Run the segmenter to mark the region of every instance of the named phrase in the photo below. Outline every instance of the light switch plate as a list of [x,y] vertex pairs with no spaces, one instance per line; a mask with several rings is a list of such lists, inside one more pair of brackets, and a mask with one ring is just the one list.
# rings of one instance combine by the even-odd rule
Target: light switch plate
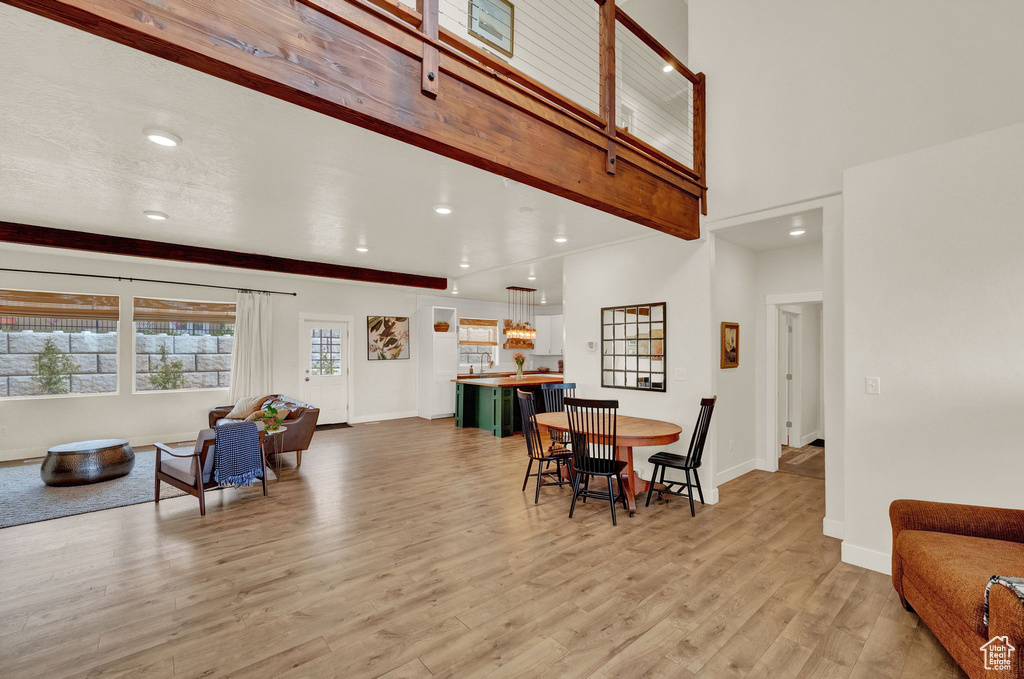
[[880,395],[881,392],[880,387],[880,377],[865,377],[865,393],[871,395]]

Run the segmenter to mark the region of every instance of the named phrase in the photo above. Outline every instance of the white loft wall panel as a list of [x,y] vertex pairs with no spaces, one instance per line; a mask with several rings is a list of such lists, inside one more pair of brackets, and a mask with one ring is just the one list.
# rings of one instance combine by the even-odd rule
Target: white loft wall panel
[[857,2],[713,0],[689,0],[689,67],[707,75],[708,140],[707,161],[713,199],[709,203],[711,220],[746,213],[838,192],[843,169],[1024,121],[1024,89],[1020,83],[1020,65],[1024,63],[1024,4],[1018,0],[989,0],[979,3],[956,0],[862,0]]
[[[844,174],[844,215],[846,342],[846,528],[843,559],[883,571],[888,565],[891,535],[887,511],[891,500],[905,498],[1024,508],[1021,490],[1024,386],[1024,288],[1021,263],[1024,259],[1024,191],[1024,123],[849,170]],[[880,377],[881,395],[865,394],[865,377]]]

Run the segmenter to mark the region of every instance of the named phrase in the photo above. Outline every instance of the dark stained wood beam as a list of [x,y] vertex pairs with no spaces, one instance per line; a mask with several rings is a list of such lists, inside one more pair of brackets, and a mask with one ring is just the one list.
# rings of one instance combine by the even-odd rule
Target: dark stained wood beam
[[[546,100],[492,69],[431,36],[367,0],[42,0],[0,0],[77,28],[466,163],[681,238],[699,238],[699,204],[704,188],[701,179],[647,154],[641,148],[618,145],[614,176],[606,173],[610,136],[603,127]],[[435,47],[440,54],[437,99],[422,95],[424,45]]]
[[202,247],[14,223],[0,221],[0,242],[174,261],[345,280],[442,290],[448,288],[447,278],[386,271],[328,263],[307,261],[253,253],[245,253]]

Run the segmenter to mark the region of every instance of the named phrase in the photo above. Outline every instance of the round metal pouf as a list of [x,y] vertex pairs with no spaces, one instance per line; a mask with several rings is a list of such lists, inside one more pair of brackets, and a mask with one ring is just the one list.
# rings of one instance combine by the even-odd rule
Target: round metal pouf
[[127,440],[117,439],[107,439],[69,443],[50,448],[41,466],[40,473],[43,482],[50,486],[73,486],[101,482],[124,476],[130,473],[135,463],[134,453]]

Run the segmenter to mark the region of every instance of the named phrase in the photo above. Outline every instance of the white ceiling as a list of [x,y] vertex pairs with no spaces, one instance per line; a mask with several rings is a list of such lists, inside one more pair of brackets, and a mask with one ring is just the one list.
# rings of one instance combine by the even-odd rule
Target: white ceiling
[[[561,257],[566,253],[653,235],[653,231],[633,223],[76,30],[5,5],[0,6],[0,211],[1,220],[453,278],[465,297],[504,301],[506,285],[526,285],[531,263],[539,278],[531,286],[542,290],[551,304],[561,303]],[[164,128],[185,140],[177,148],[163,148],[145,140],[143,128]],[[143,218],[144,209],[168,213],[170,221],[156,222]],[[454,214],[442,217],[431,209],[437,204],[451,204]],[[557,245],[552,238],[564,234],[570,242]],[[359,244],[371,248],[367,254],[354,251]]]
[[[796,212],[790,215],[757,221],[714,230],[717,237],[756,252],[822,242],[822,210],[820,209]],[[789,232],[798,228],[803,229],[807,232],[799,236],[790,236]]]

